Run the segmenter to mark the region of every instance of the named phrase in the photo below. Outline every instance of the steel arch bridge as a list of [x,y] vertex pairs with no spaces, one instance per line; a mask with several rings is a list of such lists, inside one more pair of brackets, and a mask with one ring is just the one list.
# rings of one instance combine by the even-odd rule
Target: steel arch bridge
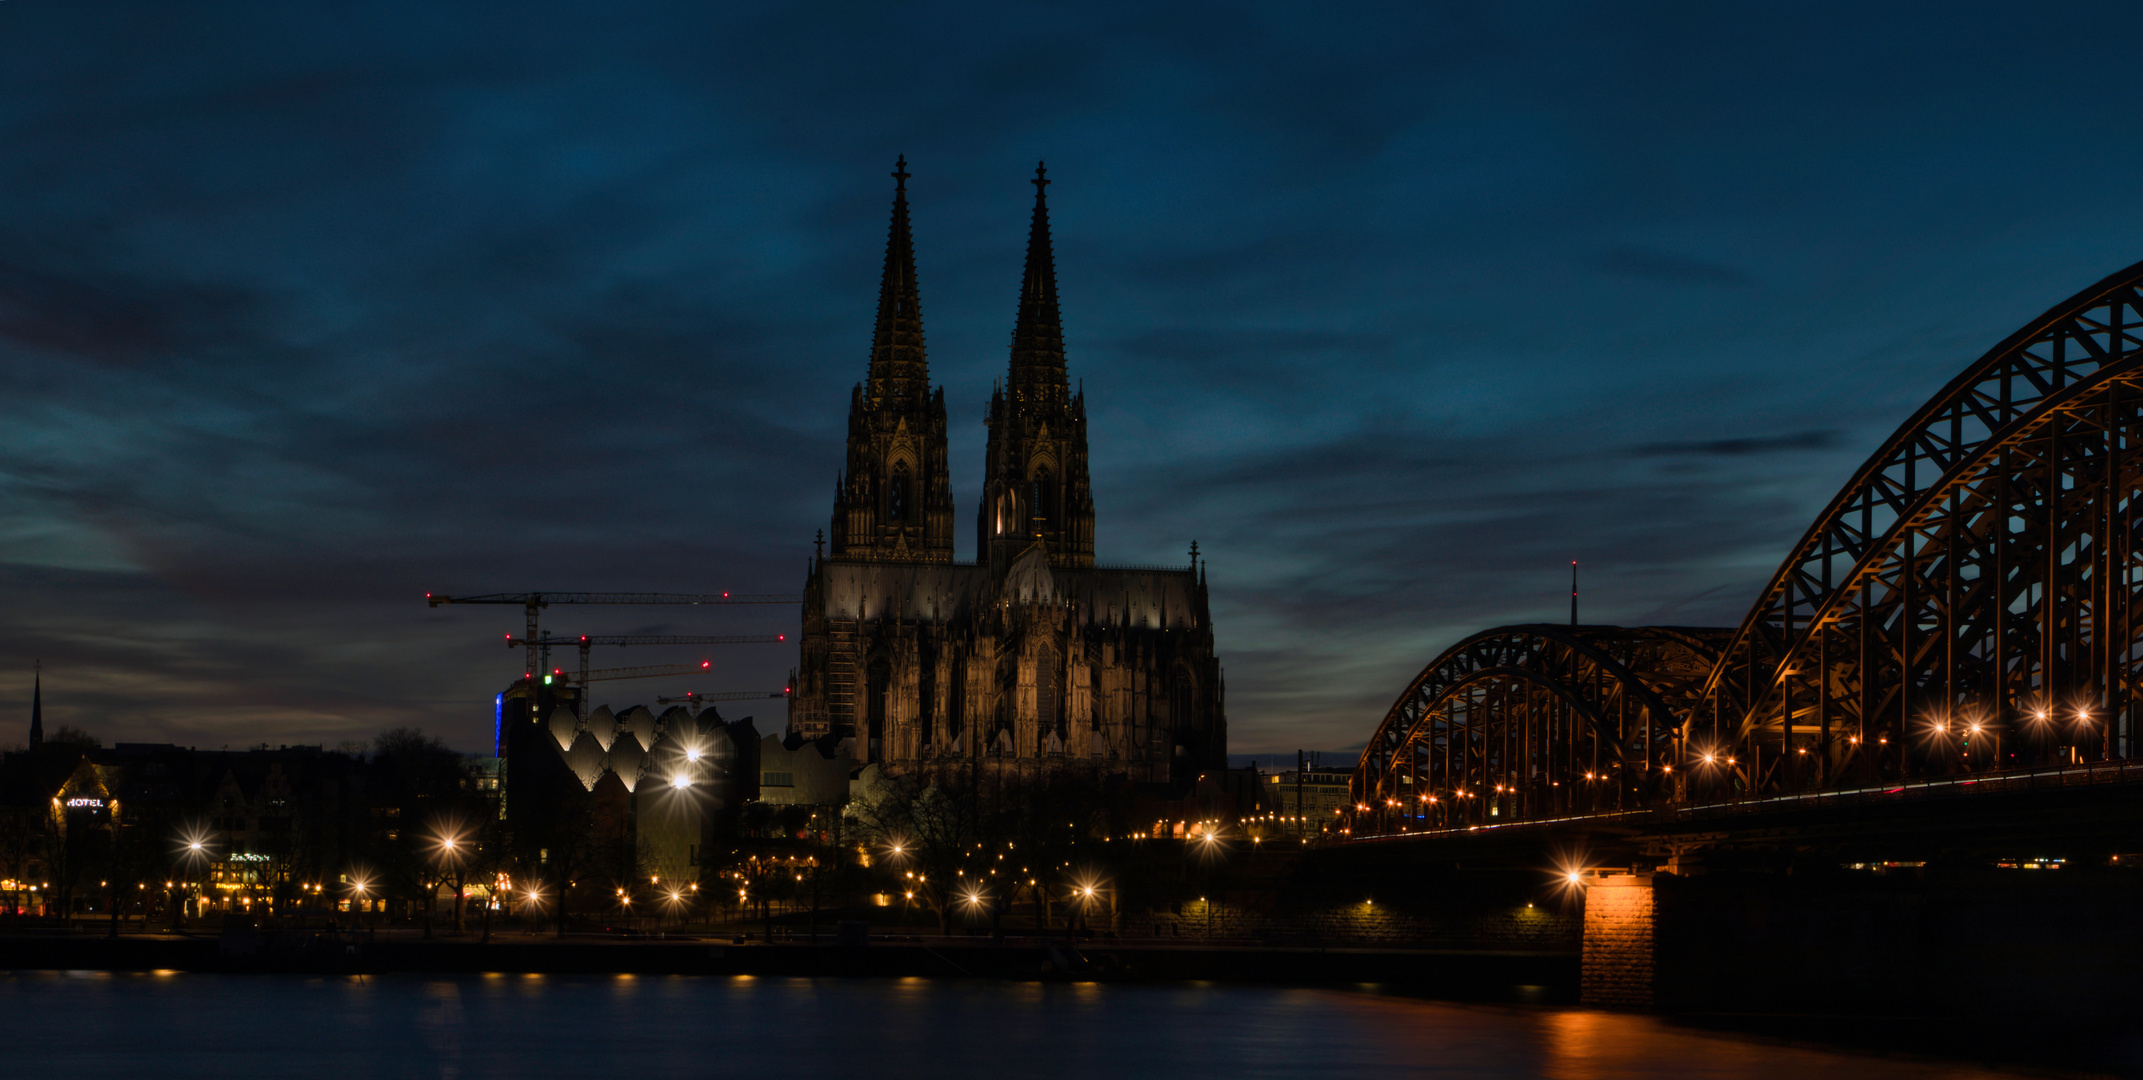
[[2137,585],[2143,466],[2143,263],[2095,284],[2026,325],[1966,369],[1885,441],[1813,523],[1736,629],[1510,626],[1469,637],[1430,663],[1396,700],[1369,743],[1352,783],[1355,834],[1524,821],[1679,803],[1859,787],[1896,781],[2131,758],[2139,754]]

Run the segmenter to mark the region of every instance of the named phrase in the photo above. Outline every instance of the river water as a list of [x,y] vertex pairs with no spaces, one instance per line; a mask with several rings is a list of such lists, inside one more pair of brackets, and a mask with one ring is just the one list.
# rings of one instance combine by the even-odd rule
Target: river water
[[0,1051],[11,1075],[77,1077],[533,1078],[626,1076],[775,1078],[988,1077],[1004,1078],[1287,1077],[1670,1078],[1960,1078],[2004,1075],[1978,1067],[1893,1059],[1694,1032],[1647,1018],[1579,1010],[1451,1005],[1357,991],[1206,985],[1145,986],[938,981],[615,976],[317,977],[80,973],[0,973]]

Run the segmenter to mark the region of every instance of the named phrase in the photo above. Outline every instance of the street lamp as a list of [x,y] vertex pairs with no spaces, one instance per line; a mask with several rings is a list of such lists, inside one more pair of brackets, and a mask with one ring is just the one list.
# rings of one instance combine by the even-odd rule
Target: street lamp
[[357,917],[353,921],[356,926],[361,928],[365,921],[364,917],[369,908],[369,883],[367,879],[360,875],[351,879],[350,884],[357,910]]
[[1091,909],[1098,890],[1095,884],[1088,882],[1077,885],[1075,892],[1079,899],[1079,913],[1081,921],[1090,932],[1091,928]]
[[[188,826],[176,839],[177,845],[175,853],[186,867],[186,877],[189,884],[197,881],[212,855],[208,845],[214,834],[199,825]],[[180,925],[178,904],[174,904],[172,927],[175,931]],[[197,915],[200,890],[196,887]]]
[[2075,713],[2075,721],[2078,731],[2078,737],[2075,741],[2076,745],[2072,748],[2072,756],[2079,764],[2083,759],[2083,740],[2096,734],[2096,726],[2094,717],[2088,706],[2077,706]]
[[[460,933],[462,928],[464,901],[460,872],[467,847],[459,823],[442,823],[435,825],[433,862],[443,878],[445,867],[454,870],[455,933]],[[427,939],[432,936],[432,917],[428,909],[424,934]],[[434,884],[427,896],[435,898],[438,884],[444,881]]]

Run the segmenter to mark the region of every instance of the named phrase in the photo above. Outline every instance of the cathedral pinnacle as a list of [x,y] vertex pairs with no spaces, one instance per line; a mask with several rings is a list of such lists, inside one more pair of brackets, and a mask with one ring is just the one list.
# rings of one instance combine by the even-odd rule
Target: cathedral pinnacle
[[1018,541],[1026,535],[1045,535],[1051,565],[1091,566],[1093,558],[1093,505],[1089,481],[1083,399],[1072,398],[1066,363],[1046,195],[1049,181],[1045,164],[1038,164],[1032,181],[1036,192],[1018,311],[1012,336],[1009,369],[1000,393],[993,393],[988,408],[984,500],[978,511],[978,553],[997,569],[1019,556]]
[[1037,193],[1030,230],[1018,317],[1013,335],[1008,392],[1016,409],[1058,406],[1069,393],[1046,198],[1046,165],[1038,163],[1034,180]]
[[905,185],[909,177],[903,154],[895,164],[896,187],[867,383],[867,396],[873,404],[918,404],[928,392],[928,371],[919,301],[919,294]]
[[891,174],[896,183],[868,375],[851,395],[847,463],[837,482],[827,544],[831,559],[949,562],[952,555],[952,509],[945,447],[946,419],[943,390],[933,392],[929,379],[906,187],[911,175],[901,154]]

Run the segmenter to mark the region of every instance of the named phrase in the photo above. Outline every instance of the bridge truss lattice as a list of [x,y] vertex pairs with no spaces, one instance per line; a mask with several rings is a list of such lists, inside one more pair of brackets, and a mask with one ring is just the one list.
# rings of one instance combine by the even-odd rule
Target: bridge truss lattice
[[1892,435],[1820,514],[1736,629],[1509,626],[1470,637],[1430,663],[1390,708],[1354,776],[1357,832],[1517,821],[1676,802],[1861,786],[1895,780],[2138,756],[2143,750],[2143,703],[2138,702],[2138,497],[2143,495],[2143,265],[2138,263],[2051,309],[1972,364]]

